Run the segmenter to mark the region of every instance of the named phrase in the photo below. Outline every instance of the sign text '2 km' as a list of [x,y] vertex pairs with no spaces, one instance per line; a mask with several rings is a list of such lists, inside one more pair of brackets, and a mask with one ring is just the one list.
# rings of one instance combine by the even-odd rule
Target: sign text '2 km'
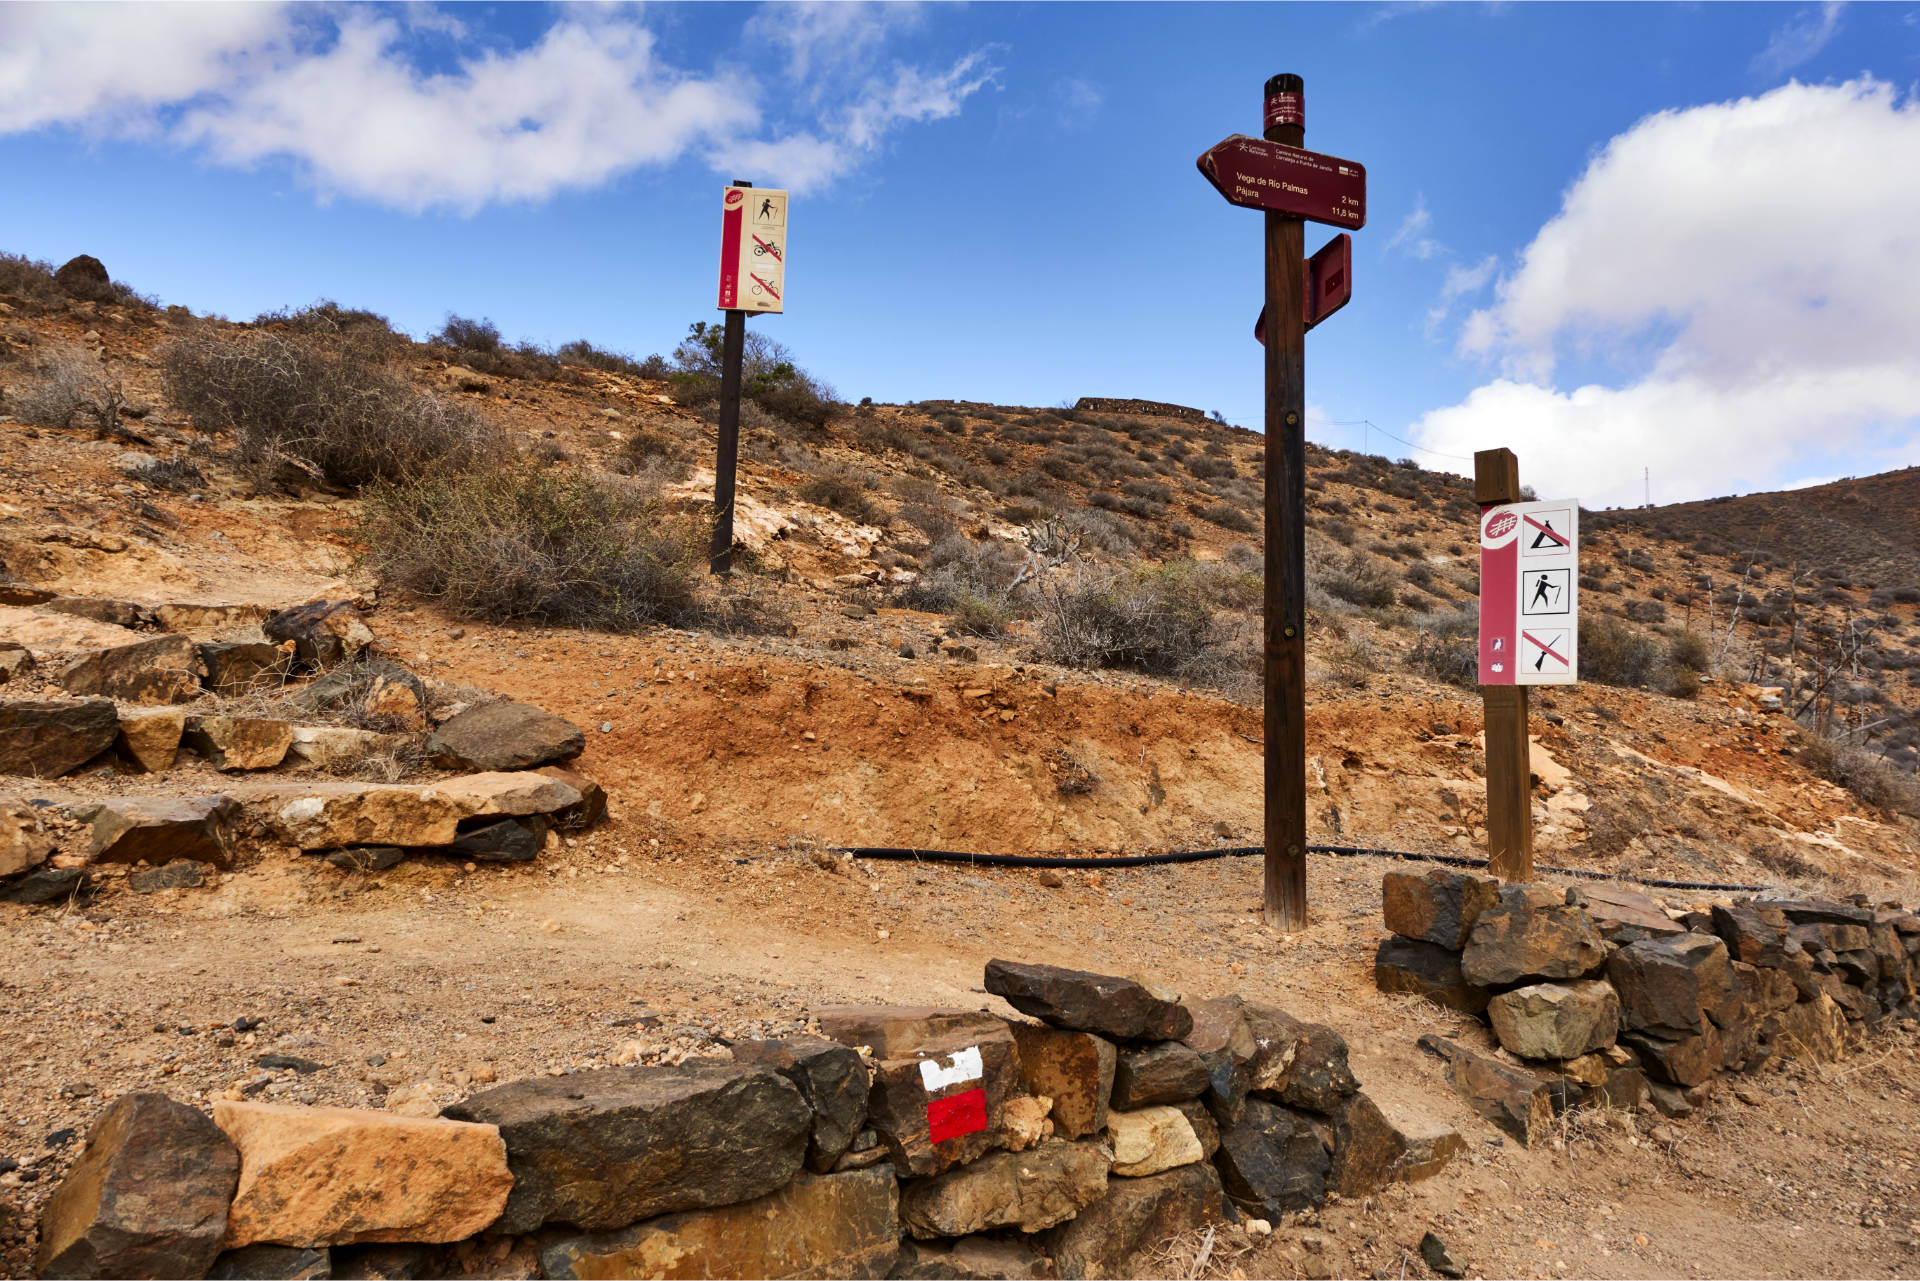
[[1366,222],[1366,171],[1359,163],[1244,135],[1233,135],[1202,154],[1196,163],[1204,176],[1231,204],[1289,215],[1348,229],[1358,229]]

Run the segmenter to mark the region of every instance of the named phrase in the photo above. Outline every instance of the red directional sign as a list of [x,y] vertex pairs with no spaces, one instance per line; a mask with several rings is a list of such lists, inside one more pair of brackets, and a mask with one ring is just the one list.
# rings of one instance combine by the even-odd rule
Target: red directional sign
[[[1352,294],[1351,237],[1343,233],[1335,237],[1308,259],[1306,266],[1305,329],[1309,330],[1348,303]],[[1264,346],[1266,312],[1264,306],[1256,320],[1255,339]]]
[[1358,163],[1244,135],[1233,135],[1201,155],[1196,162],[1201,172],[1230,203],[1355,230],[1365,224],[1365,168]]

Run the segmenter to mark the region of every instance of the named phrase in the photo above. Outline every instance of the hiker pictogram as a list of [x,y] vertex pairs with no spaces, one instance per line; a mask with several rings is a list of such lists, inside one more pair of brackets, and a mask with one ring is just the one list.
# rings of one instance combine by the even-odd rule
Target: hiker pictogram
[[1550,569],[1546,570],[1527,570],[1523,577],[1521,612],[1529,616],[1567,614],[1571,609],[1570,569]]

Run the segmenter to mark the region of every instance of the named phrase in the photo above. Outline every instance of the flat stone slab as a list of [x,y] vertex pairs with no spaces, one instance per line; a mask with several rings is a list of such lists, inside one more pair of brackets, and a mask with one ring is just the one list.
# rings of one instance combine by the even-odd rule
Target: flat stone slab
[[205,672],[195,644],[187,637],[167,635],[100,650],[76,660],[58,673],[61,686],[70,693],[83,696],[100,696],[138,705],[168,704],[190,701],[202,692],[200,677]]
[[292,743],[292,727],[288,722],[269,719],[223,716],[193,716],[188,718],[183,738],[184,744],[222,772],[264,770],[278,767],[285,758]]
[[765,1195],[788,1183],[800,1171],[813,1116],[797,1088],[776,1072],[755,1066],[701,1061],[674,1067],[613,1068],[519,1081],[481,1092],[443,1111],[448,1118],[498,1126],[515,1182],[497,1230],[519,1234],[549,1223],[570,1224],[595,1233],[615,1229],[655,1215],[731,1204]]
[[800,1036],[776,1040],[744,1040],[733,1044],[734,1063],[763,1066],[778,1072],[798,1088],[813,1114],[806,1158],[807,1168],[817,1173],[828,1172],[851,1145],[867,1121],[869,1085],[866,1065],[852,1048],[823,1038]]
[[1388,929],[1401,937],[1424,941],[1456,952],[1464,947],[1478,915],[1497,902],[1501,883],[1494,878],[1436,869],[1423,874],[1386,872],[1382,884],[1383,919]]
[[1174,1104],[1200,1097],[1209,1086],[1208,1066],[1200,1054],[1181,1042],[1170,1041],[1137,1048],[1128,1047],[1118,1053],[1111,1106],[1118,1109],[1128,1110],[1163,1104]]
[[982,1011],[923,1006],[852,1005],[825,1007],[814,1013],[825,1037],[851,1047],[866,1046],[877,1059],[900,1059],[916,1057],[929,1045],[946,1042],[952,1035],[975,1034],[992,1038],[1003,1033],[1008,1025],[999,1017]]
[[1178,1040],[1192,1030],[1192,1014],[1179,1004],[1178,994],[1160,995],[1136,980],[1046,965],[1025,964],[998,959],[987,962],[985,981],[986,990],[1007,1000],[1015,1009],[1057,1026],[1119,1039]]
[[1575,887],[1569,894],[1570,901],[1586,910],[1603,936],[1610,941],[1629,943],[1644,938],[1670,937],[1688,932],[1685,925],[1670,918],[1661,904],[1649,896],[1609,882],[1592,882]]
[[232,1250],[259,1243],[315,1247],[371,1242],[441,1243],[459,1240],[489,1228],[499,1218],[512,1182],[500,1133],[492,1126],[345,1108],[309,1108],[223,1100],[215,1103],[213,1119],[240,1151],[240,1180],[227,1221],[226,1246]]
[[1012,1228],[1022,1232],[1038,1232],[1062,1223],[1105,1194],[1112,1157],[1097,1143],[1050,1140],[1024,1152],[996,1152],[944,1174],[907,1183],[901,1191],[900,1217],[909,1234],[921,1239],[961,1236],[997,1228]]
[[561,1239],[541,1251],[543,1274],[549,1278],[680,1277],[882,1278],[888,1276],[899,1251],[898,1185],[890,1166],[821,1176],[804,1175],[773,1193],[737,1205],[667,1215],[614,1233]]
[[62,776],[113,746],[119,727],[118,713],[111,699],[65,700],[19,700],[0,702],[0,773],[46,779]]
[[530,705],[504,700],[472,707],[453,716],[439,726],[427,743],[429,757],[444,767],[483,770],[520,770],[568,759],[585,750],[584,733],[571,722]]
[[495,773],[471,775],[430,784],[375,784],[325,780],[236,786],[229,792],[279,838],[304,850],[324,850],[356,845],[443,846],[455,840],[460,820],[483,815],[515,816],[548,813],[580,803],[580,793],[560,781],[534,773]]
[[143,861],[157,867],[178,860],[193,860],[224,869],[230,867],[242,813],[240,804],[226,795],[194,797],[121,797],[100,802],[80,812],[90,816],[91,828],[87,851],[90,862],[131,864]]
[[1475,922],[1462,957],[1462,973],[1468,982],[1480,987],[1508,987],[1532,980],[1582,978],[1597,971],[1607,959],[1606,944],[1584,910],[1566,903],[1564,894],[1539,886],[1509,885],[1502,890],[1498,903],[1482,912]]

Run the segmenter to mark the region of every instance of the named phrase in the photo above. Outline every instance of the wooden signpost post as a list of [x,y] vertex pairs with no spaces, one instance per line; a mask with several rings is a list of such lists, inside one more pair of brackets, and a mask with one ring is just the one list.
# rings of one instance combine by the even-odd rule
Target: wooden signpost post
[[1291,932],[1307,925],[1306,836],[1304,485],[1304,337],[1310,305],[1345,300],[1351,289],[1350,253],[1339,268],[1340,279],[1322,300],[1309,297],[1309,267],[1304,257],[1304,221],[1314,221],[1354,230],[1365,223],[1365,169],[1358,163],[1304,151],[1304,83],[1296,74],[1270,77],[1265,86],[1264,140],[1234,134],[1197,158],[1198,169],[1230,204],[1265,211],[1265,291],[1264,330],[1266,467],[1265,500],[1264,705],[1265,855],[1263,913],[1267,924]]
[[716,575],[728,575],[731,567],[738,444],[738,430],[746,317],[749,312],[780,313],[784,308],[788,190],[756,188],[749,182],[737,181],[723,190],[723,220],[718,305],[725,313],[721,358],[721,378],[714,500],[715,522],[710,548],[710,571]]

